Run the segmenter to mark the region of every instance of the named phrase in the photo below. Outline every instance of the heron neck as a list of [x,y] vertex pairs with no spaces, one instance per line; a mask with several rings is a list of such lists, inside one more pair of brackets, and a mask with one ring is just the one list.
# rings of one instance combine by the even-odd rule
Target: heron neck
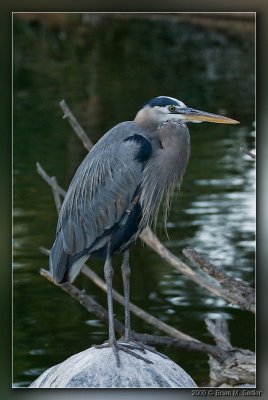
[[138,112],[134,120],[135,124],[136,123],[142,128],[147,131],[149,136],[154,136],[154,132],[157,128],[159,125],[159,121],[156,121],[152,113],[152,110],[148,108],[149,109],[143,109]]

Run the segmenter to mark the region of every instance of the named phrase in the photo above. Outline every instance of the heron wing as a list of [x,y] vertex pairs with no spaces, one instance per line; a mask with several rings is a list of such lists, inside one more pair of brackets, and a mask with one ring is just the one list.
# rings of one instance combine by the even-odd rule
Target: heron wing
[[110,131],[97,143],[86,157],[78,169],[71,183],[61,210],[57,230],[63,234],[63,251],[68,254],[77,254],[88,248],[114,226],[122,217],[130,205],[135,192],[141,181],[145,156],[148,152],[150,144],[146,138],[141,135],[142,131],[135,123],[127,122],[118,125]]

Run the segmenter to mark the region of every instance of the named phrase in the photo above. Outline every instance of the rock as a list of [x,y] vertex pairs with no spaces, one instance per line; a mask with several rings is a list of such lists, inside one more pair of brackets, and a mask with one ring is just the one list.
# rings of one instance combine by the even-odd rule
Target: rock
[[[143,356],[153,362],[153,364],[149,364],[130,355],[122,351],[119,351],[120,363],[120,367],[117,367],[115,357],[111,348],[96,349],[94,346],[86,350],[72,356],[63,362],[47,370],[38,377],[30,386],[32,388],[156,388],[160,387],[165,388],[192,388],[197,387],[195,383],[189,375],[180,367],[168,358],[164,358],[157,354],[147,351]],[[132,350],[140,354],[139,350]]]

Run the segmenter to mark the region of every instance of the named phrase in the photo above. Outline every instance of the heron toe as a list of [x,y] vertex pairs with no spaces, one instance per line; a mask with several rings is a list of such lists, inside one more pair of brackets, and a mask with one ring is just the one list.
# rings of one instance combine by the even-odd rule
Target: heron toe
[[168,357],[161,353],[157,351],[154,347],[147,345],[144,344],[140,342],[134,341],[136,340],[131,339],[131,340],[126,342],[126,344],[130,347],[128,348],[136,349],[142,351],[145,355],[147,350],[148,351],[157,354],[163,358],[168,359]]
[[117,365],[119,368],[120,364],[120,362],[119,353],[118,355],[119,350],[123,351],[132,356],[145,362],[152,365],[152,361],[149,360],[133,351],[131,350],[136,350],[140,351],[145,354],[147,354],[146,353],[145,349],[140,346],[140,343],[136,342],[136,343],[112,341],[111,343],[109,340],[100,345],[93,346],[97,349],[101,349],[109,347],[111,347],[115,356]]

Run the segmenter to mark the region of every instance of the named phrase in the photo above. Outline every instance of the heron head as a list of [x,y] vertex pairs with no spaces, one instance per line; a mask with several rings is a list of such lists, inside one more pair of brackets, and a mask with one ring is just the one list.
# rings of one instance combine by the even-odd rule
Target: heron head
[[210,122],[226,124],[235,124],[240,123],[233,119],[223,116],[202,111],[187,107],[183,102],[174,98],[165,96],[158,96],[145,103],[141,109],[137,114],[135,120],[137,122],[146,125],[154,124],[158,125],[165,122],[171,121],[175,121],[185,123],[189,122],[198,123],[206,121]]

